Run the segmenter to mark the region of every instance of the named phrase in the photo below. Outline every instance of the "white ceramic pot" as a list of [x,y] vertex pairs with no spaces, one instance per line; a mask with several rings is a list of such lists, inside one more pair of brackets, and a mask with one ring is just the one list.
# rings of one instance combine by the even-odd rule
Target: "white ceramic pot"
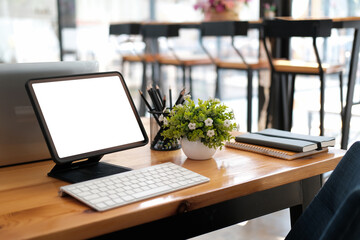
[[211,159],[212,157],[215,153],[217,149],[207,147],[200,141],[190,141],[186,138],[183,138],[181,141],[182,150],[187,157],[194,160],[204,160]]

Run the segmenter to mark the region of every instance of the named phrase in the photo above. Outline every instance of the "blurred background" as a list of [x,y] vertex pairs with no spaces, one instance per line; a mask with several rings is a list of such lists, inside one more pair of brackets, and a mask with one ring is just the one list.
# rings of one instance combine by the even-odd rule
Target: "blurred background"
[[[134,49],[139,52],[145,49],[145,44],[140,41],[134,45],[123,43],[125,37],[109,35],[109,27],[111,23],[159,21],[166,22],[194,22],[203,20],[203,14],[199,11],[194,9],[195,0],[69,0],[0,0],[0,63],[41,62],[48,61],[97,60],[100,64],[100,71],[120,71],[124,76],[131,90],[135,103],[139,103],[137,90],[141,86],[142,67],[140,63],[126,64],[121,68],[122,54],[126,54]],[[311,77],[299,77],[296,83],[296,89],[293,127],[292,132],[303,132],[318,135],[319,81],[311,81]],[[358,0],[287,0],[291,5],[291,16],[296,18],[307,17],[335,17],[360,16],[360,4]],[[244,73],[235,72],[227,70],[222,74],[223,88],[223,101],[234,109],[241,130],[246,131],[246,77]],[[337,62],[348,64],[350,57],[354,30],[338,30],[334,29],[330,38],[320,43],[321,57],[327,62]],[[340,107],[337,95],[338,84],[337,77],[327,77],[326,100],[326,119],[325,134],[337,137],[340,144],[341,121],[339,113]],[[214,87],[215,75],[214,68],[208,66],[194,69],[193,73],[194,89],[193,98],[207,98],[214,96]],[[179,38],[171,42],[176,51],[183,54],[201,51],[198,43],[199,33],[197,29],[182,29]],[[259,33],[257,29],[249,31],[248,37],[238,37],[235,44],[241,48],[246,48],[246,54],[257,58],[259,47]],[[314,57],[308,53],[312,51],[311,40],[307,42],[300,39],[292,39],[290,53],[293,58],[305,59]],[[242,6],[239,12],[239,20],[254,20],[259,19],[263,1],[257,0],[252,0],[246,5]],[[180,70],[173,67],[167,67],[162,79],[166,79],[166,86],[170,86],[177,91],[180,81],[177,77]],[[229,42],[215,40],[205,43],[227,54]],[[351,127],[349,144],[358,138],[358,129],[355,123]],[[262,127],[258,120],[258,110],[253,111],[254,131]],[[254,107],[257,107],[257,88],[259,79],[256,74],[254,81]],[[360,112],[354,106],[352,122],[357,121]],[[159,39],[159,49],[166,48],[168,43],[163,39]],[[355,100],[360,99],[358,87],[356,83]],[[348,73],[344,72],[344,78],[346,82]],[[285,1],[273,1],[277,3]]]

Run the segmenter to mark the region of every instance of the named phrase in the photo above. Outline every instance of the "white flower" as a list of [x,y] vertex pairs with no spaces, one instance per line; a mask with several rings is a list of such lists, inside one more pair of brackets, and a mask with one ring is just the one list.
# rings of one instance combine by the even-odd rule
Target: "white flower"
[[168,124],[168,120],[165,118],[163,118],[163,122],[166,127]]
[[227,127],[229,127],[231,125],[231,121],[227,119],[224,121],[224,126]]
[[195,130],[196,128],[196,123],[190,123],[189,122],[188,127],[190,130]]
[[191,95],[189,94],[188,94],[184,96],[184,100],[190,100],[191,99]]
[[211,118],[207,118],[204,122],[205,122],[205,126],[212,126],[213,120]]
[[164,118],[163,114],[161,114],[158,119],[161,123],[164,119]]
[[213,137],[215,135],[215,131],[213,130],[208,130],[207,133],[208,138],[209,137]]

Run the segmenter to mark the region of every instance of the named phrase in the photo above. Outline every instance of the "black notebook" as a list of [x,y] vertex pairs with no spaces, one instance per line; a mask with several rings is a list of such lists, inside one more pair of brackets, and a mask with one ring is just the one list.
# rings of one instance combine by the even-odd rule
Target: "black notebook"
[[317,144],[319,148],[330,147],[335,145],[335,139],[334,137],[320,136],[314,136],[302,134],[292,133],[291,132],[282,130],[274,129],[268,128],[270,129],[265,129],[256,133],[257,134],[265,135],[268,136],[279,137],[289,139],[302,140],[312,142]]
[[272,129],[267,129],[254,133],[249,133],[236,136],[235,141],[240,142],[252,144],[280,149],[297,152],[304,152],[311,151],[317,149],[322,149],[323,147],[334,146],[335,142],[335,139],[330,137],[316,136],[311,136],[299,134],[295,134],[290,132],[280,130]]

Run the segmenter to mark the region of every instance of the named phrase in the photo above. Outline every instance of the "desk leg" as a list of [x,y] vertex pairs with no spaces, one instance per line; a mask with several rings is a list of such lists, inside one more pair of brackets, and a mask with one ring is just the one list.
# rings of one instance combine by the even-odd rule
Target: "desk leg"
[[352,49],[352,53],[350,63],[349,75],[347,92],[346,101],[346,105],[345,105],[342,117],[342,131],[341,148],[343,149],[347,149],[349,134],[350,123],[351,117],[351,113],[353,102],[354,89],[355,85],[357,68],[358,64],[359,53],[360,41],[360,34],[359,29],[355,29]]
[[300,192],[302,199],[301,204],[291,207],[290,208],[290,214],[291,226],[293,227],[296,221],[301,215],[321,188],[322,184],[322,177],[320,174],[319,176],[315,176],[301,181],[301,194]]

